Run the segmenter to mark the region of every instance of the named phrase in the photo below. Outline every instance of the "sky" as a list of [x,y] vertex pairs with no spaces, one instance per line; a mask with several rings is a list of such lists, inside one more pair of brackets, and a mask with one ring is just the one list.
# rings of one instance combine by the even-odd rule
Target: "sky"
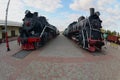
[[[21,22],[24,17],[25,10],[30,10],[32,12],[38,12],[39,14],[39,16],[45,16],[48,20],[49,23],[56,26],[60,31],[64,30],[68,25],[74,21],[78,21],[76,20],[81,16],[89,17],[89,8],[93,7],[94,9],[95,7],[95,11],[99,11],[101,15],[100,16],[101,20],[103,21],[102,23],[103,29],[108,30],[120,32],[120,0],[87,0],[10,0],[10,3],[8,15],[8,20],[12,21]],[[5,13],[8,0],[0,0],[0,20],[4,20],[5,18]]]

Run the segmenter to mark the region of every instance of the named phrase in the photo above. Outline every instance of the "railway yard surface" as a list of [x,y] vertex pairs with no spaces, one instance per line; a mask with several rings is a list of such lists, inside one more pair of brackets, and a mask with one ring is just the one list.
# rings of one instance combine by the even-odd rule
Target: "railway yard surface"
[[10,43],[10,47],[11,51],[7,52],[6,50],[5,43],[0,44],[0,80],[120,80],[120,47],[117,45],[109,43],[107,43],[107,48],[103,48],[101,52],[96,52],[92,53],[88,51],[83,49],[76,44],[72,41],[68,39],[62,35],[59,35],[57,38],[53,39],[50,41],[44,46],[40,48],[33,51],[30,51],[28,55],[25,57],[20,58],[19,56],[24,56],[24,52],[20,52],[22,53],[17,57],[13,56],[20,51],[21,51],[20,47],[17,42],[18,41],[11,41]]

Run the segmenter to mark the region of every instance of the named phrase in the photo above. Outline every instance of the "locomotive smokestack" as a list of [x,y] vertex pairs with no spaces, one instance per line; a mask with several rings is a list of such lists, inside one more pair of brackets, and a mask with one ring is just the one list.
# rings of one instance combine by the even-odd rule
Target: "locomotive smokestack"
[[90,16],[94,15],[94,8],[90,8]]

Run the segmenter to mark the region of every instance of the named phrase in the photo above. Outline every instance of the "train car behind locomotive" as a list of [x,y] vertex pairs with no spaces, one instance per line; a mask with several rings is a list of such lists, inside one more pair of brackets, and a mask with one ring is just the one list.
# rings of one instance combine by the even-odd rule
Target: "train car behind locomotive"
[[42,16],[38,16],[38,12],[31,13],[29,10],[26,10],[24,19],[23,20],[23,25],[21,29],[19,30],[20,34],[19,39],[18,37],[18,41],[21,45],[22,49],[28,50],[35,49],[40,46],[45,44],[46,42],[52,38],[57,37],[55,36],[59,35],[59,33],[58,29],[54,26],[48,23],[46,17]]
[[90,8],[90,16],[85,18],[84,16],[79,17],[78,21],[75,21],[68,26],[65,30],[63,34],[69,38],[72,39],[74,38],[84,49],[88,49],[88,50],[93,52],[97,50],[101,50],[101,49],[104,44],[101,30],[100,29],[102,28],[101,24],[102,22],[99,17],[100,15],[100,13],[99,12],[95,12],[94,9],[95,8]]
[[110,42],[117,43],[115,44],[120,44],[120,37],[113,35],[108,35],[107,40]]

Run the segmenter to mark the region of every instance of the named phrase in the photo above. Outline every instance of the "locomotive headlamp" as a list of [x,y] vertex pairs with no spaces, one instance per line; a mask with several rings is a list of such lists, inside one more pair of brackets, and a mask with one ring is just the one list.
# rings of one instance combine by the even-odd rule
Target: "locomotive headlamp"
[[30,33],[35,34],[35,32],[33,31]]

